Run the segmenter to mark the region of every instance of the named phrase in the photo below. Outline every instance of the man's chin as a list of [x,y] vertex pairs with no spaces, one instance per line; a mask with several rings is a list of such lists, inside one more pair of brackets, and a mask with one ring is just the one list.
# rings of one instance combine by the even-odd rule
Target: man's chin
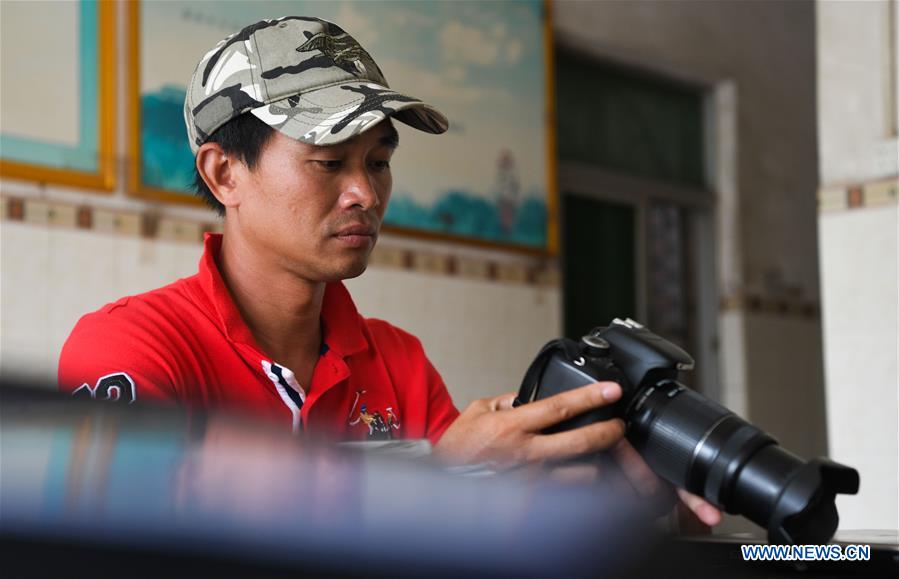
[[367,269],[368,263],[367,255],[365,259],[355,260],[342,264],[338,267],[332,269],[326,273],[324,281],[329,282],[339,281],[358,277]]
[[358,277],[367,269],[367,261],[360,265],[349,270],[346,273],[341,279],[350,279]]

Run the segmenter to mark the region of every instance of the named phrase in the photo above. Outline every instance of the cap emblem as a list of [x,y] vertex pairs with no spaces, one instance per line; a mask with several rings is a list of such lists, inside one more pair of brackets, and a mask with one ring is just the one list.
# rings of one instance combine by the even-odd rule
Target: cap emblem
[[331,35],[324,32],[320,32],[311,36],[300,46],[296,48],[296,52],[308,52],[316,50],[332,61],[334,65],[351,74],[358,77],[366,77],[370,71],[382,76],[373,59],[354,39],[345,32],[337,35]]

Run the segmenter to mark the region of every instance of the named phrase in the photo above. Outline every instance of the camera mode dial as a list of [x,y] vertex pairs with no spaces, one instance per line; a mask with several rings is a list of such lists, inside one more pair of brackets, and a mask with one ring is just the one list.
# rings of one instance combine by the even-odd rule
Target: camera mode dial
[[589,334],[581,337],[581,346],[584,355],[591,358],[605,358],[609,356],[610,352],[610,345],[608,341],[601,337],[595,334]]

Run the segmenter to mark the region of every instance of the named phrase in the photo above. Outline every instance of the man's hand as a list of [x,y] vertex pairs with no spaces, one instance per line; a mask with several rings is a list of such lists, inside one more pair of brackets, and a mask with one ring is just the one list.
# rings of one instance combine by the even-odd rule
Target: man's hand
[[[541,434],[543,430],[581,413],[616,402],[621,396],[620,386],[613,382],[599,382],[569,391],[513,409],[515,393],[472,402],[446,431],[434,449],[435,456],[451,465],[489,463],[495,468],[512,468],[523,464],[562,460],[588,453],[609,450],[635,489],[643,495],[652,495],[667,483],[656,476],[632,446],[623,437],[625,428],[622,420],[614,419],[555,434]],[[703,523],[712,526],[720,522],[721,514],[714,506],[699,497],[678,488],[678,497]]]
[[[621,440],[611,451],[621,469],[636,491],[643,496],[651,496],[658,492],[662,486],[670,484],[658,477],[649,467],[633,447],[625,440]],[[680,500],[704,525],[715,526],[721,521],[721,513],[716,507],[699,497],[677,487],[677,493]]]
[[586,411],[613,403],[621,397],[621,387],[612,381],[591,384],[515,408],[511,407],[516,394],[511,393],[488,399],[478,400],[470,404],[442,436],[434,451],[437,457],[451,464],[489,463],[496,468],[509,468],[524,464],[563,459],[611,448],[623,438],[625,424],[619,419],[600,422],[572,430],[551,434],[541,434],[542,430]]

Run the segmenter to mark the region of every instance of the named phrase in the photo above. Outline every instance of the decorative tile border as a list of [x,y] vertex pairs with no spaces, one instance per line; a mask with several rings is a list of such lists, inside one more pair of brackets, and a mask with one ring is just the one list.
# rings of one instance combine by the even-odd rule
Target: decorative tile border
[[95,210],[88,207],[79,207],[84,222],[90,224],[88,228],[100,233],[114,234],[137,237],[140,236],[143,229],[143,220],[140,214],[133,212],[119,212],[99,209]]
[[822,188],[818,193],[818,206],[819,212],[827,212],[895,204],[899,201],[899,178],[894,178],[878,180],[865,183]]
[[372,253],[370,263],[375,266],[406,270],[433,275],[439,275],[463,279],[505,283],[535,285],[547,287],[560,287],[560,274],[558,269],[549,263],[536,263],[532,264],[513,262],[508,262],[426,251],[413,250],[392,245],[381,244]]
[[[201,243],[205,231],[221,232],[221,222],[206,222],[162,217],[152,212],[140,212],[133,210],[121,210],[58,202],[40,198],[25,198],[2,195],[0,199],[0,217],[4,221],[22,222],[45,227],[57,227],[88,230],[99,233],[183,243]],[[376,266],[472,280],[551,287],[560,287],[560,273],[554,261],[534,259],[530,262],[504,261],[405,248],[382,244],[377,247],[372,254],[370,263]]]
[[809,300],[804,300],[797,298],[766,296],[755,294],[732,294],[721,298],[719,306],[721,311],[741,311],[745,312],[771,314],[783,317],[796,317],[808,319],[820,319],[820,304]]

